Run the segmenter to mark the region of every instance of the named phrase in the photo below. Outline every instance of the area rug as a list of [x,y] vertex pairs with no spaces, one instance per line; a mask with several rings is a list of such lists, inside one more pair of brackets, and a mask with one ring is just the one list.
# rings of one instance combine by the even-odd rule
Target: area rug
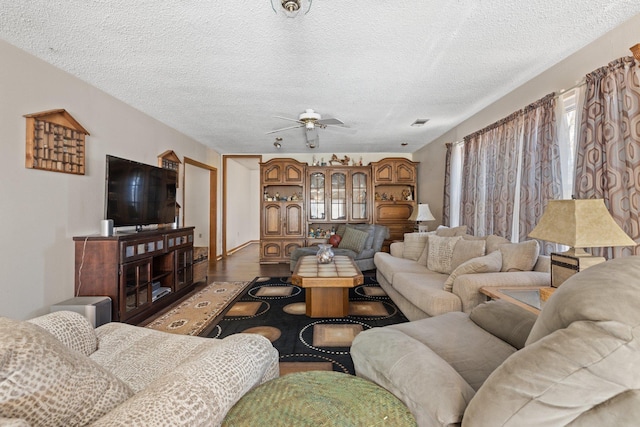
[[216,319],[221,316],[234,300],[240,296],[253,282],[236,281],[234,282],[213,282],[156,319],[142,326],[170,333],[188,335],[199,335],[215,325]]
[[261,334],[269,339],[280,354],[280,369],[281,375],[293,372],[313,370],[327,370],[354,374],[354,369],[350,354],[351,343],[357,334],[370,328],[384,326],[408,321],[379,286],[374,277],[365,276],[365,283],[349,290],[350,308],[349,315],[344,318],[311,318],[306,316],[305,290],[290,283],[290,277],[272,278],[256,278],[246,292],[228,311],[207,336],[214,338],[223,338],[232,334],[244,332]]

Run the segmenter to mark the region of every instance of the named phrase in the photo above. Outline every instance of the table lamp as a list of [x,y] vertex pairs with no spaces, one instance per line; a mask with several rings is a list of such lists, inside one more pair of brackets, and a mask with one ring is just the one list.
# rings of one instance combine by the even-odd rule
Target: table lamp
[[605,261],[605,258],[593,256],[584,250],[584,248],[621,246],[635,246],[636,244],[616,223],[605,206],[603,199],[574,199],[570,200],[550,200],[539,222],[528,236],[533,238],[557,243],[571,247],[567,251],[560,253],[551,253],[551,264],[552,286],[557,287],[572,275],[591,266]]
[[[419,204],[416,209],[414,209],[411,215],[408,219],[410,221],[414,221],[418,223],[422,221],[431,221],[435,220],[435,219],[430,210],[428,204]],[[424,232],[428,231],[428,226],[426,225],[418,224],[418,232]]]

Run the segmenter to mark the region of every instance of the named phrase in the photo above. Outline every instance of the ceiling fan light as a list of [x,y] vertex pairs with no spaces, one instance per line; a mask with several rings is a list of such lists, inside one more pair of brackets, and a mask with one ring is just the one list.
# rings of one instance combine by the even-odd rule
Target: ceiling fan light
[[315,123],[312,121],[308,121],[305,123],[305,127],[307,131],[309,131],[314,130],[315,126]]
[[298,11],[300,7],[300,3],[299,0],[282,0],[282,6],[287,12],[292,13]]

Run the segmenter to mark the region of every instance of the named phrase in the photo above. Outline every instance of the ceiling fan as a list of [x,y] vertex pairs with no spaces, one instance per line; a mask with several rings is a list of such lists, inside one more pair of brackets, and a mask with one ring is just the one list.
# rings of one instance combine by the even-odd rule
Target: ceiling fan
[[334,118],[327,118],[323,119],[321,115],[312,109],[307,109],[297,117],[298,119],[280,116],[273,116],[276,118],[296,122],[296,125],[282,128],[267,132],[267,134],[270,134],[297,128],[304,128],[307,141],[307,146],[310,148],[317,148],[319,144],[319,139],[317,129],[325,129],[329,127],[333,128],[350,129],[341,120]]

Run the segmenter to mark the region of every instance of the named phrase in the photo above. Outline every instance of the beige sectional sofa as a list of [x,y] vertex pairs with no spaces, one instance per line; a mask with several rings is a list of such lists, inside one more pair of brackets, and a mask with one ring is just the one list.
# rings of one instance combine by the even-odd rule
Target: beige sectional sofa
[[404,242],[393,242],[389,253],[378,252],[374,257],[377,279],[380,285],[409,320],[416,320],[456,311],[468,313],[476,306],[487,299],[479,290],[483,286],[550,286],[550,257],[540,255],[537,241],[533,240],[515,244],[499,236],[477,237],[466,235],[466,227],[452,228],[441,228],[431,233],[406,233]]
[[367,330],[357,335],[352,344],[351,353],[357,375],[378,383],[404,402],[415,416],[420,427],[443,426],[481,427],[490,426],[638,426],[640,417],[640,256],[629,256],[596,265],[574,275],[557,289],[543,307],[539,317],[506,301],[493,301],[479,305],[469,313],[453,312],[416,321]]
[[219,426],[228,411],[243,395],[256,386],[279,375],[278,352],[265,337],[254,334],[236,334],[224,339],[213,339],[171,334],[121,323],[109,323],[96,329],[79,313],[60,311],[26,321],[21,321],[0,317],[0,426],[32,426],[45,425],[68,426]]

